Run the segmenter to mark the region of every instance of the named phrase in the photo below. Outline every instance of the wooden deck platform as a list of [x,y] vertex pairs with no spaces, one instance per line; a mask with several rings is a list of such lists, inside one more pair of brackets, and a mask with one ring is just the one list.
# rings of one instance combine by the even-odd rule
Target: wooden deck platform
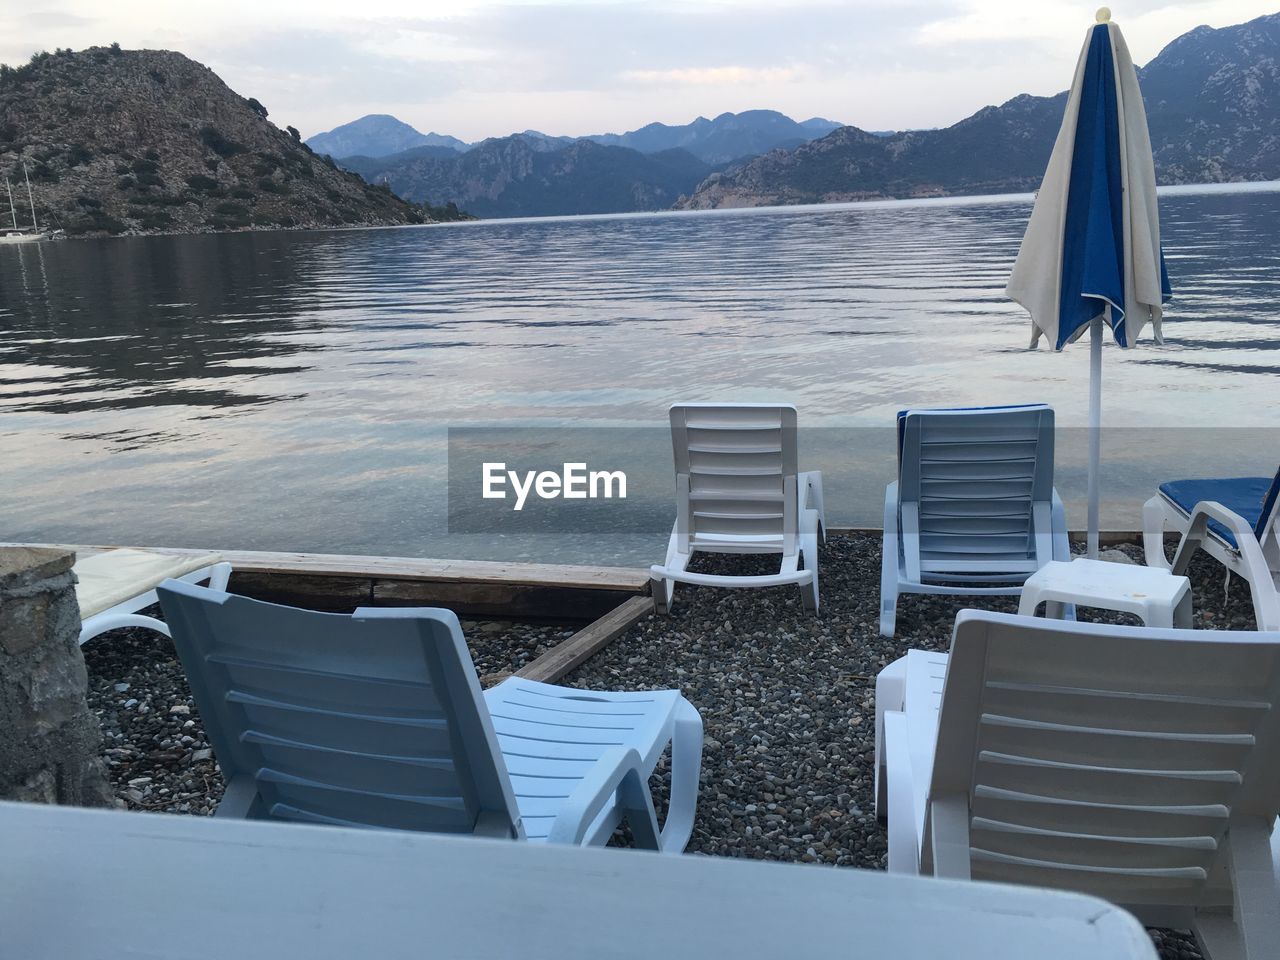
[[[464,616],[571,623],[594,621],[631,598],[648,594],[648,570],[615,567],[301,553],[223,550],[219,552],[234,568],[230,589],[249,597],[345,613],[360,606],[445,606]],[[57,546],[75,550],[79,557],[117,548],[100,545],[56,544],[6,544],[16,546]],[[204,554],[206,549],[145,546],[136,548],[179,555]]]

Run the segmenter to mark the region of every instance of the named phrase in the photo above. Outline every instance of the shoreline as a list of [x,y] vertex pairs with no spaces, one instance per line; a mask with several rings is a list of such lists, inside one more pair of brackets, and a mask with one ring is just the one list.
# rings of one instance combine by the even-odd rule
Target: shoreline
[[[710,215],[714,216],[759,215],[923,206],[958,206],[1005,203],[1031,203],[1035,194],[995,192],[980,194],[944,194],[916,197],[878,197],[859,200],[750,206],[732,206],[696,209],[680,208],[620,212],[484,218],[470,215],[453,220],[430,220],[419,223],[407,223],[275,226],[250,226],[225,229],[131,231],[124,233],[91,233],[62,237],[57,240],[92,240],[149,237],[174,237],[260,233],[340,232],[468,225],[477,224],[497,225],[570,221],[586,221]],[[1247,180],[1204,183],[1160,184],[1157,189],[1158,196],[1178,196],[1232,193],[1280,192],[1280,180]]]

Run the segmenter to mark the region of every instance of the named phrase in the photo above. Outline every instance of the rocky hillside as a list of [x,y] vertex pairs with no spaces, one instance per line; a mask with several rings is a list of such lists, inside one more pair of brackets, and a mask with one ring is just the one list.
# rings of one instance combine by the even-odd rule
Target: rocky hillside
[[499,217],[605,213],[665,209],[703,180],[713,168],[684,150],[669,150],[651,154],[616,146],[603,146],[586,139],[562,144],[546,137],[519,134],[483,142],[456,156],[436,147],[424,147],[383,158],[349,158],[341,162],[376,184],[387,184],[395,193],[408,199],[445,198],[479,217]]
[[[282,131],[267,119],[267,108],[230,90],[212,71],[180,54],[167,51],[123,51],[113,46],[38,55],[22,68],[0,67],[0,175],[19,181],[26,162],[42,223],[74,235],[285,227],[422,223],[431,214],[337,167],[302,144],[294,130]],[[20,221],[28,218],[24,195],[18,203]]]
[[[1019,96],[998,107],[988,107],[948,128],[876,136],[848,126],[792,151],[774,151],[730,171],[713,174],[676,206],[691,209],[846,201],[859,199],[1030,191],[1038,187],[1065,108],[1065,93],[1052,97]],[[1280,179],[1280,13],[1218,30],[1200,26],[1171,43],[1140,72],[1159,180],[1163,183],[1219,182]]]

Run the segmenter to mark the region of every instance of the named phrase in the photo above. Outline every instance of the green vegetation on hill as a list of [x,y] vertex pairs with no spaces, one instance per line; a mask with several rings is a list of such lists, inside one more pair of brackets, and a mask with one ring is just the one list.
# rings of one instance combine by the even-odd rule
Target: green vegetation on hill
[[[282,131],[268,120],[266,107],[229,89],[212,71],[180,54],[168,51],[125,51],[115,45],[76,52],[65,50],[37,54],[23,67],[0,66],[0,176],[20,182],[24,162],[31,178],[41,222],[75,235],[421,223],[450,217],[448,210],[411,203],[342,169],[302,144],[295,131]],[[30,216],[19,201],[20,220]]]

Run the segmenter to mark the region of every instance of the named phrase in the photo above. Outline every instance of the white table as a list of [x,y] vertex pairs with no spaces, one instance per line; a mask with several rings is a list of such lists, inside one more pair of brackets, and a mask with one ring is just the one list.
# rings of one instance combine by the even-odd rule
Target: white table
[[873,871],[603,849],[584,849],[418,834],[0,803],[0,953],[24,960],[182,957],[186,960],[332,960],[368,957],[390,960],[509,958],[524,960],[731,958],[742,960],[812,957],[869,960],[1027,960],[1156,960],[1151,941],[1131,914],[1094,898],[1042,889],[893,876]]
[[1032,616],[1042,603],[1046,604],[1046,616],[1061,618],[1065,604],[1072,604],[1135,614],[1146,626],[1191,628],[1192,624],[1192,597],[1189,579],[1165,570],[1137,565],[1077,558],[1069,562],[1051,561],[1026,580],[1021,597],[1018,614]]

